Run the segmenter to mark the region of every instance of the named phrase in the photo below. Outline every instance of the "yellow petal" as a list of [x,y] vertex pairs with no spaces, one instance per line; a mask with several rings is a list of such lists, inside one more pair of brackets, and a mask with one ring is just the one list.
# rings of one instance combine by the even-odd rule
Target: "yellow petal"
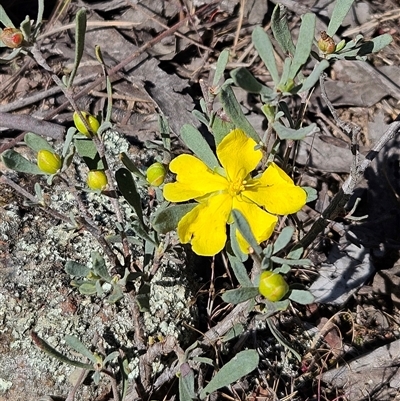
[[256,143],[253,139],[249,138],[241,129],[235,129],[225,136],[225,137],[217,147],[217,155],[222,165],[225,169],[230,180],[233,181],[246,178],[249,173],[253,171],[262,158],[262,154],[261,150],[254,150]]
[[163,192],[164,196],[168,201],[177,202],[187,201],[188,200],[203,196],[210,193],[224,190],[228,187],[228,183],[227,179],[209,169],[201,160],[193,156],[184,154],[177,157],[171,162],[169,167],[171,171],[177,174],[176,182],[174,183],[165,184]]
[[[265,211],[252,202],[241,200],[240,197],[235,197],[231,208],[239,210],[243,214],[250,226],[253,234],[258,244],[268,239],[272,234],[277,221],[277,217]],[[248,253],[248,249],[249,245],[238,230],[237,232],[237,239],[241,249],[244,253]]]
[[295,185],[290,177],[280,168],[273,162],[265,171],[259,179],[252,180],[253,186],[248,187],[241,194],[259,205],[265,207],[268,212],[280,215],[292,214],[298,211],[305,205],[307,196],[305,191],[300,187]]
[[226,223],[232,207],[232,198],[226,194],[218,194],[209,198],[206,203],[201,203],[184,216],[179,222],[177,232],[182,243],[191,243],[193,251],[198,255],[207,256],[213,256],[222,250],[226,241]]

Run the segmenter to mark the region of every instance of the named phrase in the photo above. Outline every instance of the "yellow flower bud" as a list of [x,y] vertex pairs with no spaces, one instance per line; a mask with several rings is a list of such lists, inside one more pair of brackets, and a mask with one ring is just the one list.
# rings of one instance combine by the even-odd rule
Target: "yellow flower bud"
[[282,275],[275,273],[271,271],[263,271],[260,277],[259,291],[265,298],[272,302],[275,302],[281,300],[289,290],[289,287]]
[[60,169],[62,165],[61,159],[59,155],[52,152],[48,150],[41,150],[38,152],[37,159],[37,164],[39,168],[39,169],[48,174],[53,174],[57,173]]
[[91,170],[93,171],[89,171],[87,178],[87,184],[90,189],[95,190],[104,190],[107,185],[108,181],[105,172],[102,170]]
[[4,28],[0,35],[0,40],[8,47],[13,49],[21,47],[24,39],[22,32],[19,29],[10,27],[5,27],[7,28]]
[[158,162],[154,163],[147,169],[146,176],[149,183],[154,186],[160,186],[164,181],[166,174],[166,170],[164,165]]
[[325,31],[321,31],[320,36],[320,38],[318,42],[318,46],[322,53],[326,54],[330,54],[334,53],[336,49],[336,45],[332,37],[328,36],[326,32]]
[[77,112],[74,112],[73,117],[74,123],[79,132],[80,132],[86,136],[91,137],[91,136],[96,134],[99,128],[100,124],[98,120],[92,115],[88,113],[81,111],[82,116],[84,117],[90,129],[90,133],[88,130],[80,117]]

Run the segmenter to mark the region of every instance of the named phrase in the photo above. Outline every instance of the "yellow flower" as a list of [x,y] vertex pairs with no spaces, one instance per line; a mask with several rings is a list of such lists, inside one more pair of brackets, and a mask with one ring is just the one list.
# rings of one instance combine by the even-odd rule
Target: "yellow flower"
[[[256,142],[250,138],[241,130],[235,129],[224,138],[217,147],[217,156],[223,168],[217,166],[212,170],[196,157],[189,155],[180,155],[170,163],[170,170],[177,174],[176,182],[166,184],[163,191],[165,199],[172,202],[183,202],[194,198],[199,204],[183,217],[178,224],[177,230],[181,243],[191,243],[194,252],[200,255],[209,256],[215,255],[223,249],[227,238],[226,225],[232,223],[231,212],[235,209],[241,212],[249,224],[254,236],[259,243],[268,239],[271,235],[278,220],[276,215],[284,215],[297,212],[303,207],[306,201],[306,192],[300,187],[295,185],[290,177],[273,162],[258,178],[252,178],[250,174],[256,167],[262,158],[262,150],[255,150]],[[237,238],[243,252],[249,253],[249,246],[238,231]]]

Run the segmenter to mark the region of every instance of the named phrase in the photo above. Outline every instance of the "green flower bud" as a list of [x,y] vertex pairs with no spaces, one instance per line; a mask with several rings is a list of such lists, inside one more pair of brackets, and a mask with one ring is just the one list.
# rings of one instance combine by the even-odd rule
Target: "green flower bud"
[[271,271],[265,271],[261,273],[259,287],[259,292],[267,299],[272,302],[280,301],[286,294],[289,290],[289,287],[282,275],[275,273]]
[[5,27],[0,34],[0,40],[8,47],[13,49],[21,47],[24,39],[22,32],[19,29],[10,27]]
[[62,165],[61,159],[60,156],[48,150],[43,150],[38,151],[37,160],[37,164],[39,168],[39,169],[48,174],[53,174],[57,173],[60,169]]
[[104,190],[108,183],[108,181],[105,172],[102,170],[91,170],[93,171],[89,171],[87,178],[87,184],[90,189],[95,190]]
[[146,176],[149,183],[154,186],[160,186],[164,181],[166,174],[166,169],[164,165],[161,163],[158,162],[154,163],[147,169]]
[[82,116],[84,117],[90,129],[90,133],[84,123],[80,117],[77,112],[74,112],[73,117],[74,123],[79,132],[89,137],[96,134],[99,128],[100,124],[98,120],[92,115],[88,113],[81,111]]
[[322,53],[326,54],[330,54],[334,53],[336,49],[336,45],[332,37],[328,36],[326,32],[325,31],[321,31],[320,36],[320,38],[318,42],[318,46]]

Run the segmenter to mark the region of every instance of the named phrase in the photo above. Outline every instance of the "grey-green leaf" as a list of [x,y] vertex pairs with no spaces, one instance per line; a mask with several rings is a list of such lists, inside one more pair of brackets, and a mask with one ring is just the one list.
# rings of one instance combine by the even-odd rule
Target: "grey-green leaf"
[[97,293],[97,291],[96,284],[92,282],[85,282],[79,286],[79,292],[84,295],[93,295]]
[[273,126],[278,136],[282,140],[301,140],[305,138],[309,134],[320,131],[317,126],[314,122],[307,127],[303,127],[299,129],[295,129],[286,127],[278,122],[274,122]]
[[239,103],[238,102],[231,87],[229,85],[225,85],[221,88],[220,95],[220,100],[223,106],[224,110],[236,127],[244,131],[246,135],[253,139],[254,139],[258,144],[260,140],[259,136],[253,127],[247,119],[244,114]]
[[82,158],[90,170],[104,170],[104,166],[102,161],[98,153],[95,145],[91,139],[76,139],[74,142],[78,155]]
[[350,9],[354,1],[355,0],[336,0],[335,6],[333,10],[332,14],[327,30],[327,34],[332,37],[333,37],[343,22],[343,21]]
[[67,261],[65,265],[65,269],[67,273],[73,276],[80,277],[85,277],[90,273],[91,269],[87,267],[87,266],[74,261]]
[[289,298],[290,300],[300,304],[305,305],[313,303],[315,299],[311,292],[304,290],[293,289],[290,294]]
[[194,127],[186,123],[181,129],[180,133],[182,139],[188,148],[199,158],[212,170],[213,170],[220,165],[214,153],[201,133]]
[[275,7],[272,15],[271,22],[271,27],[275,38],[284,52],[289,54],[294,55],[295,51],[295,47],[292,38],[287,21],[286,14],[286,7],[278,3]]
[[315,28],[316,20],[316,15],[312,13],[306,13],[302,18],[302,22],[300,28],[299,37],[297,43],[296,48],[289,75],[289,79],[290,78],[294,79],[298,73],[300,69],[307,61],[310,54],[314,39]]
[[301,88],[298,91],[299,93],[307,91],[314,87],[324,70],[330,65],[328,61],[325,59],[320,62],[317,63],[314,68],[310,75],[306,78],[302,84]]
[[294,232],[294,228],[289,226],[288,226],[284,228],[283,229],[277,239],[273,245],[273,254],[277,253],[285,247],[290,241]]
[[130,171],[139,178],[145,181],[146,181],[146,176],[141,172],[127,155],[124,151],[123,153],[120,154],[120,159],[127,169]]
[[255,297],[259,294],[258,288],[256,287],[242,287],[244,288],[239,288],[231,290],[229,290],[222,294],[222,298],[224,302],[230,303],[233,304],[238,304],[246,301]]
[[317,199],[318,195],[317,190],[311,187],[301,187],[306,191],[307,195],[306,203],[311,202]]
[[17,152],[11,149],[4,152],[1,156],[4,163],[7,167],[15,171],[31,174],[40,174],[40,175],[44,174],[37,166],[37,165],[31,162]]
[[266,66],[271,75],[275,85],[278,85],[279,81],[279,75],[276,63],[274,49],[268,34],[264,31],[262,27],[258,26],[253,30],[252,36],[252,40],[255,47],[260,57]]
[[130,171],[124,168],[121,168],[116,171],[115,176],[119,190],[123,196],[132,207],[136,213],[137,216],[142,225],[144,226],[142,206],[141,205],[141,198],[138,192],[136,184],[134,180]]
[[68,86],[69,88],[72,84],[78,68],[83,54],[85,40],[86,26],[86,8],[82,8],[76,13],[75,24],[75,56],[73,68],[70,76],[68,82]]
[[221,368],[200,394],[200,398],[203,399],[208,395],[223,387],[228,386],[254,370],[258,366],[259,358],[257,351],[253,350],[246,350],[240,352]]
[[86,357],[94,363],[96,363],[96,359],[92,352],[80,341],[77,337],[69,335],[66,335],[64,338],[65,342],[73,349],[82,355]]
[[15,27],[13,23],[6,13],[4,8],[0,4],[0,22],[6,27],[16,28]]
[[243,215],[239,210],[233,209],[232,211],[232,215],[234,220],[237,225],[238,229],[242,235],[243,237],[253,249],[256,254],[261,255],[262,251],[261,247],[258,244],[256,240],[249,224]]
[[41,150],[47,150],[53,153],[55,152],[54,148],[49,144],[47,140],[40,136],[31,132],[28,132],[24,137],[24,141],[28,147],[30,147],[33,151],[38,152]]
[[184,401],[191,401],[197,398],[195,393],[194,384],[194,373],[189,364],[185,362],[180,366],[179,385],[179,400]]
[[282,264],[286,264],[291,266],[295,265],[304,266],[311,266],[312,264],[312,262],[308,259],[298,259],[290,260],[292,259],[281,258],[274,256],[272,256],[271,259],[274,263]]
[[108,282],[111,282],[112,278],[108,272],[104,258],[103,258],[98,252],[94,251],[91,254],[92,263],[93,265],[93,269],[94,273],[102,278]]
[[152,225],[155,230],[159,233],[164,234],[168,232],[176,229],[179,222],[183,216],[189,212],[199,204],[196,203],[188,203],[190,204],[175,205],[169,206],[156,212],[152,221]]
[[253,75],[244,67],[240,67],[232,70],[230,74],[235,84],[236,85],[244,89],[246,92],[259,94],[261,92],[263,85],[257,81]]
[[246,269],[243,263],[237,257],[232,255],[228,252],[228,256],[230,263],[232,269],[234,273],[236,278],[241,286],[244,287],[251,287],[252,283],[249,277]]
[[224,49],[220,54],[217,61],[215,73],[213,80],[213,86],[216,87],[223,76],[226,66],[228,62],[230,53],[228,49]]
[[288,259],[292,259],[293,260],[297,259],[298,261],[302,255],[304,251],[303,247],[299,244],[295,244],[287,256]]

